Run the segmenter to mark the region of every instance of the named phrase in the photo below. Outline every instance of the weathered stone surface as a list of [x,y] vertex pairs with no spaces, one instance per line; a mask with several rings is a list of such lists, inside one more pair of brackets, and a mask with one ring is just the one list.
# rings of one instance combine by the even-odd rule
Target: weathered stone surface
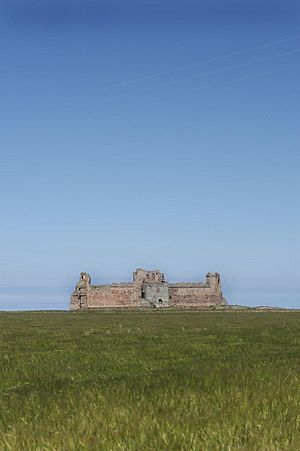
[[164,276],[159,270],[147,271],[139,267],[133,274],[133,282],[115,283],[108,285],[91,285],[91,276],[83,271],[80,275],[80,279],[75,288],[71,296],[70,305],[71,310],[102,308],[143,307],[155,307],[159,308],[171,306],[190,307],[217,305],[226,305],[227,303],[223,296],[221,289],[220,276],[218,273],[207,273],[205,283],[167,283]]

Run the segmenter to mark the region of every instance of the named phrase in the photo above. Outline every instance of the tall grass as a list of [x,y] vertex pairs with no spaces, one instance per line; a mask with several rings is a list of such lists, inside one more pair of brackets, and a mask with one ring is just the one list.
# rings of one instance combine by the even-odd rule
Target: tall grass
[[288,312],[196,312],[153,311],[149,312],[56,312],[0,313],[0,450],[152,450],[300,450],[300,314]]

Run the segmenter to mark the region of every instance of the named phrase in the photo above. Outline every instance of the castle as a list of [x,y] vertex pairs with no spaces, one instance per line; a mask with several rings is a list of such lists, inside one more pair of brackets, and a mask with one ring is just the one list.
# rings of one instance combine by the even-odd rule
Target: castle
[[84,272],[80,273],[80,279],[75,288],[71,296],[70,305],[70,310],[110,308],[147,307],[200,307],[216,305],[226,305],[227,303],[223,296],[221,289],[220,276],[218,273],[206,273],[206,282],[202,283],[183,282],[177,283],[167,283],[164,276],[159,270],[149,271],[139,268],[133,274],[133,281],[129,283],[124,282],[107,285],[91,285],[91,278],[89,274]]

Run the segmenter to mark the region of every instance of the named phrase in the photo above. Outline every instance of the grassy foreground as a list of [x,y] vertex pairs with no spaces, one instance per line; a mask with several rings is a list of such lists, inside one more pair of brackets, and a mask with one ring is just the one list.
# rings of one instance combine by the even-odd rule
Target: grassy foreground
[[169,450],[300,450],[300,312],[195,312],[153,311],[148,312],[85,312],[79,313],[57,312],[0,313],[0,450],[6,450]]

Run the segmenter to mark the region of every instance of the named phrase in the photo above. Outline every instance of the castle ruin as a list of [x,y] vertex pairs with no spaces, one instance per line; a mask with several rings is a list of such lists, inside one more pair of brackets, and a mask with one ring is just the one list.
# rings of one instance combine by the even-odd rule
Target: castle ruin
[[75,288],[71,296],[70,305],[70,310],[112,308],[145,307],[161,308],[166,307],[202,307],[209,306],[226,305],[227,303],[223,296],[221,289],[220,276],[218,273],[206,273],[206,282],[202,283],[185,282],[173,283],[168,283],[165,279],[164,274],[158,270],[150,271],[140,268],[133,273],[133,281],[129,283],[125,282],[113,283],[110,285],[92,285],[90,274],[83,272],[80,275],[80,279]]

